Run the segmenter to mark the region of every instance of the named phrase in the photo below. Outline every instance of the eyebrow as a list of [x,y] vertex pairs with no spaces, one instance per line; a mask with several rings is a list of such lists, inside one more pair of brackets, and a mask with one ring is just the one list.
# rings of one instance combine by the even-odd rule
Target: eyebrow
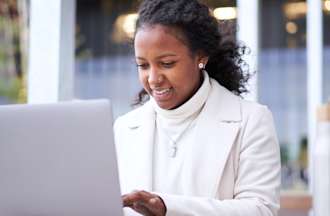
[[[163,54],[159,56],[156,57],[156,59],[160,59],[165,57],[176,56],[178,55],[171,53],[166,53],[164,54]],[[137,56],[136,55],[136,59],[142,60],[146,59],[145,58]]]

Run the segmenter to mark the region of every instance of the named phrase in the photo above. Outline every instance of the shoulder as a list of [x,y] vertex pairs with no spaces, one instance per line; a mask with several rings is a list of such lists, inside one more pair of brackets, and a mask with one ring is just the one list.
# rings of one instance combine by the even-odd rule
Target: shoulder
[[261,117],[267,115],[267,116],[271,116],[272,115],[271,112],[267,106],[253,101],[249,101],[242,99],[240,99],[241,109],[242,115],[242,119],[245,120],[252,117]]
[[222,86],[216,81],[212,79],[211,82],[212,87],[212,91],[210,95],[212,104],[216,105],[219,111],[221,116],[226,120],[232,120],[244,122],[254,119],[255,120],[265,115],[267,116],[271,116],[271,113],[267,106],[261,104],[257,102],[251,101],[246,100],[241,97],[236,95]]
[[242,140],[241,147],[243,149],[247,149],[251,147],[256,147],[266,152],[271,152],[274,154],[278,154],[278,140],[274,121],[273,116],[269,108],[265,105],[256,102],[244,100],[245,99],[240,99],[242,117],[241,126],[241,136]]

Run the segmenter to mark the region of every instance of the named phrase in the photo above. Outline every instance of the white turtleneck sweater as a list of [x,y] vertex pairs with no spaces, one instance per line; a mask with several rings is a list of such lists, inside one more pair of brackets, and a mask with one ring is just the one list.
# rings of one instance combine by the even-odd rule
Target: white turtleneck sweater
[[[202,85],[198,90],[189,100],[179,107],[173,110],[166,110],[159,107],[156,102],[152,99],[154,108],[156,112],[156,120],[155,143],[153,157],[153,191],[160,193],[183,194],[182,187],[184,183],[182,179],[181,173],[185,157],[185,150],[190,148],[192,142],[194,142],[194,133],[196,122],[201,111],[208,97],[211,88],[210,81],[208,74],[204,71],[204,79]],[[171,157],[173,148],[172,141],[176,141],[176,153],[175,157]]]

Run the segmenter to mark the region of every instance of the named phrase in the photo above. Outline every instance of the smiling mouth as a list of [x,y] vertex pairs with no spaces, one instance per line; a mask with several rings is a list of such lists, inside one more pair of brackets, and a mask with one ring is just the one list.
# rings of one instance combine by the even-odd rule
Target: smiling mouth
[[152,94],[154,98],[158,101],[163,101],[167,100],[171,97],[173,90],[173,88],[167,88],[165,89],[156,89],[152,90]]
[[163,95],[169,93],[171,90],[171,88],[166,88],[168,89],[157,90],[153,90],[153,93],[157,95]]

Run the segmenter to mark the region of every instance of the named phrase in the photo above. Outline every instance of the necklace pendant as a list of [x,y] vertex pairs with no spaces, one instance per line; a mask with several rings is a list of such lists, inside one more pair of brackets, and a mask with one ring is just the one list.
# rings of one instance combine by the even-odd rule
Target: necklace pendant
[[176,158],[177,147],[176,146],[172,146],[170,149],[170,157],[174,158],[175,156]]

